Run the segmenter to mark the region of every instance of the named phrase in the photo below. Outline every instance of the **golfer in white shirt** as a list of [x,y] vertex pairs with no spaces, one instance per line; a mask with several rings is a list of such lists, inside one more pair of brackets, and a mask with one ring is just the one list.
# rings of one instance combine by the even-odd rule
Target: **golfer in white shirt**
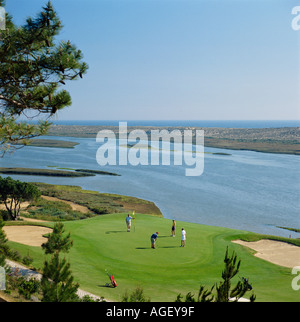
[[182,228],[181,237],[181,246],[179,247],[184,247],[185,246],[186,236],[186,230],[185,232],[184,228]]

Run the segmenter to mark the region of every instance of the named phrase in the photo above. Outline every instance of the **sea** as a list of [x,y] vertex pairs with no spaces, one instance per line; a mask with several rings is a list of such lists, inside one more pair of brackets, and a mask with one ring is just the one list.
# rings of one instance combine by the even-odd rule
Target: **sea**
[[300,120],[53,120],[52,123],[59,125],[83,125],[87,126],[89,125],[118,126],[120,122],[127,122],[127,126],[147,126],[170,127],[209,127],[232,128],[269,128],[292,127],[300,127]]
[[[299,238],[300,234],[278,227],[300,228],[300,156],[296,155],[264,153],[251,151],[222,149],[205,147],[203,173],[198,176],[185,176],[186,165],[140,165],[114,165],[100,166],[97,161],[97,151],[102,145],[93,138],[54,137],[59,140],[67,140],[80,143],[72,149],[33,147],[28,146],[6,155],[0,161],[1,167],[21,167],[49,169],[54,167],[94,169],[118,173],[121,176],[99,176],[74,178],[10,175],[15,179],[31,182],[44,182],[53,184],[76,185],[88,190],[132,196],[152,201],[158,206],[165,218],[173,220],[237,229],[278,236]],[[300,126],[300,121],[127,121],[129,126],[173,126],[247,128],[286,127]],[[118,125],[120,121],[55,121],[54,124],[75,125]],[[171,156],[176,152],[171,146]]]

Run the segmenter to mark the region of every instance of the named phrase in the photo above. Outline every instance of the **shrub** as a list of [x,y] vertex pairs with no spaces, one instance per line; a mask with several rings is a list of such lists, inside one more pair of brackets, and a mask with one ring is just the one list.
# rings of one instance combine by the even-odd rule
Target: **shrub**
[[95,299],[92,297],[88,295],[83,296],[80,300],[79,298],[79,302],[105,302],[104,298],[102,297],[99,299]]
[[146,298],[144,294],[143,288],[138,286],[131,294],[128,294],[128,291],[126,291],[122,298],[122,302],[150,302],[150,298]]
[[24,265],[29,266],[32,264],[33,260],[33,258],[29,256],[29,253],[28,255],[23,257],[22,262]]
[[8,257],[13,260],[18,262],[19,261],[21,260],[21,257],[20,253],[16,250],[9,250]]
[[0,220],[3,219],[1,220],[5,221],[9,220],[9,215],[7,211],[5,210],[0,210]]
[[22,295],[27,299],[29,300],[33,294],[38,292],[40,288],[40,282],[34,278],[27,280],[25,278],[21,277],[19,281],[18,291],[20,295]]

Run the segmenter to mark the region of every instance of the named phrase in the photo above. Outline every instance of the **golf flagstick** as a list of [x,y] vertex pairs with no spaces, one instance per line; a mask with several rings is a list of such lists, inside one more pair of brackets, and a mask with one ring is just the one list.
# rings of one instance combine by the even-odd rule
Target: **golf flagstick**
[[134,233],[135,231],[135,212],[133,211],[134,225]]

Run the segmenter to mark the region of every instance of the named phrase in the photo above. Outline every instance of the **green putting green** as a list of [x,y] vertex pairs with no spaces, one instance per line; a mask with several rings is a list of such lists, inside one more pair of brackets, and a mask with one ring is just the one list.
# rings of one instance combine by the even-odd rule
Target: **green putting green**
[[[224,267],[224,258],[227,245],[230,253],[235,250],[241,262],[240,272],[235,281],[242,277],[247,277],[252,285],[257,301],[298,301],[297,292],[292,289],[291,282],[294,277],[291,273],[291,269],[281,267],[260,259],[253,256],[253,251],[240,245],[231,243],[232,240],[244,237],[248,238],[258,235],[249,232],[176,221],[176,237],[171,237],[171,230],[172,220],[147,215],[135,214],[136,219],[132,223],[131,232],[127,232],[125,220],[126,214],[112,214],[99,216],[83,220],[64,222],[66,232],[70,232],[74,245],[69,253],[64,256],[69,259],[75,280],[80,283],[80,288],[113,301],[120,301],[125,291],[131,292],[138,286],[143,287],[145,295],[153,301],[174,301],[179,293],[184,295],[190,291],[197,296],[200,284],[209,288],[215,283],[221,281],[221,274]],[[45,257],[40,247],[31,247],[11,242],[13,247],[25,256],[28,252],[34,259],[34,265],[41,268]],[[118,286],[113,288],[104,285],[110,281],[105,270],[114,275]],[[150,236],[156,231],[160,232],[156,244],[156,249],[151,249]],[[186,247],[180,247],[181,230],[182,226],[187,231]]]

